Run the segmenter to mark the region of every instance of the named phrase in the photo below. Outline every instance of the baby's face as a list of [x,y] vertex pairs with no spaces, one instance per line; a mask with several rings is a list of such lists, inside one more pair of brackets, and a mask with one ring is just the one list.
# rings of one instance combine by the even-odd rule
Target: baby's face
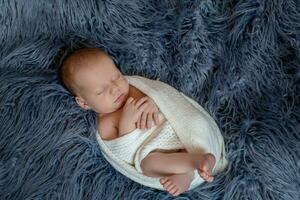
[[81,68],[76,72],[75,76],[76,84],[80,92],[80,94],[75,98],[77,103],[82,107],[86,109],[91,109],[101,115],[104,115],[115,111],[122,107],[126,101],[129,93],[129,85],[127,80],[121,73],[115,65],[112,59],[107,55],[104,56],[102,55],[89,60],[87,65]]

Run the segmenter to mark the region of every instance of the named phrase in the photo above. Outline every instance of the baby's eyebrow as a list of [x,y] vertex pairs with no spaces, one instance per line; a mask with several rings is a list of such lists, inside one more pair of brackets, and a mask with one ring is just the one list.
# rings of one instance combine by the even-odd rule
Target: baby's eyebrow
[[104,87],[97,87],[96,89],[95,87],[95,92],[98,93],[104,90],[106,88]]
[[99,88],[94,91],[99,92],[100,92],[104,89],[101,88]]
[[[104,88],[97,88],[96,87],[95,92],[98,93],[105,89],[106,86],[102,87]],[[113,80],[113,78],[118,76],[119,74],[119,72],[116,72],[111,78],[110,80]]]

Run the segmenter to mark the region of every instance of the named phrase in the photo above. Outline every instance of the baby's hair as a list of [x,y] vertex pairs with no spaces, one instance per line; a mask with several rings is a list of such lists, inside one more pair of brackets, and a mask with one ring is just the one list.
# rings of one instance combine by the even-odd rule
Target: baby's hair
[[86,59],[90,59],[88,57],[89,55],[93,55],[93,56],[100,53],[105,53],[105,52],[98,48],[86,47],[78,49],[77,49],[71,52],[66,52],[62,57],[59,68],[58,73],[59,80],[62,85],[74,96],[78,96],[78,91],[74,84],[73,75],[75,69],[76,71],[76,68],[81,67],[83,66]]

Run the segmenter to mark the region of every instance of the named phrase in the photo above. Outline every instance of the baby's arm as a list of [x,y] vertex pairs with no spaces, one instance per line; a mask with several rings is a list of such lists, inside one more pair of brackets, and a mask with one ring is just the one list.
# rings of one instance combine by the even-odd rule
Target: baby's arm
[[125,135],[126,134],[132,131],[137,128],[136,126],[136,122],[138,121],[140,117],[142,112],[146,109],[147,106],[148,105],[143,103],[146,101],[146,98],[143,98],[135,100],[134,98],[130,97],[129,97],[123,107],[121,116],[119,120],[119,136]]
[[100,136],[103,140],[110,140],[114,139],[118,137],[118,130],[115,126],[111,119],[107,117],[103,117],[105,118],[101,119],[99,124],[98,125],[98,129]]
[[129,122],[128,124],[128,120],[124,119],[124,117],[120,117],[119,123],[119,127],[118,134],[120,136],[124,135],[134,130],[135,128],[136,130],[136,126],[135,123]]

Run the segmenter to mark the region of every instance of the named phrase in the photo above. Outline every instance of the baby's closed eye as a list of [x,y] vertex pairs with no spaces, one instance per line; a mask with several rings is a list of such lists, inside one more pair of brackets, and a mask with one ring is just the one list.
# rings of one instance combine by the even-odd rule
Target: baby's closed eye
[[105,91],[103,90],[99,92],[98,91],[97,95],[100,95]]

